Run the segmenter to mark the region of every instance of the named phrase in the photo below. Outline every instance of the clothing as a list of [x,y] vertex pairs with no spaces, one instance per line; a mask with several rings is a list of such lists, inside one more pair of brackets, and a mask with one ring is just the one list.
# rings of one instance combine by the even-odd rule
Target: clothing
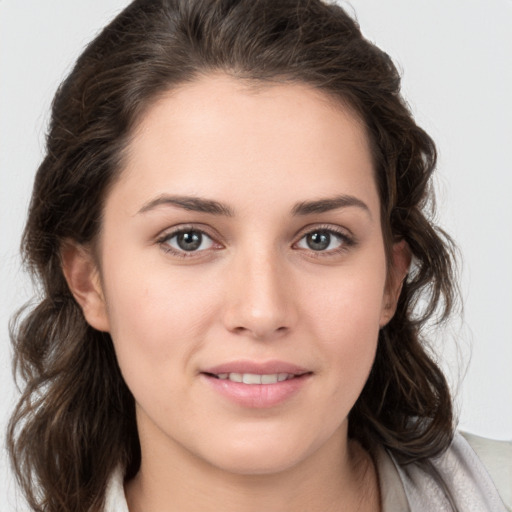
[[[460,434],[456,434],[450,448],[441,456],[432,460],[432,467],[428,470],[414,464],[400,466],[386,450],[380,449],[375,455],[376,466],[379,477],[382,506],[382,512],[461,512],[507,512],[487,472],[469,445]],[[129,512],[124,494],[122,472],[118,471],[113,475],[108,487],[105,512]],[[455,507],[450,506],[451,499]]]
[[[431,470],[412,464],[405,466],[398,465],[390,454],[382,449],[378,452],[376,463],[380,481],[383,512],[508,512],[505,507],[488,473],[468,443],[460,434],[456,434],[450,447],[442,456],[431,460],[432,466]],[[450,505],[450,498],[454,506]]]

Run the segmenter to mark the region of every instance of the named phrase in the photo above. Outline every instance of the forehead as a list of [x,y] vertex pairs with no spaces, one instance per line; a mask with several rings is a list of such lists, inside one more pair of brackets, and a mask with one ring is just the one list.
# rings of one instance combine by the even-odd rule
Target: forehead
[[305,83],[284,81],[257,81],[249,79],[240,79],[221,73],[208,75],[202,75],[194,81],[185,83],[162,93],[152,100],[141,116],[133,131],[133,137],[137,138],[147,132],[150,125],[163,125],[172,118],[178,123],[177,127],[183,134],[187,126],[183,121],[187,119],[192,122],[187,127],[204,131],[209,127],[220,128],[219,121],[239,121],[241,117],[251,121],[250,129],[253,134],[256,130],[270,131],[273,126],[294,118],[303,122],[296,126],[297,131],[304,126],[304,115],[308,116],[307,125],[320,129],[334,130],[340,125],[340,116],[351,124],[354,132],[360,135],[360,143],[367,145],[366,126],[360,117],[347,101]]
[[[135,128],[129,145],[121,182],[130,181],[134,187],[149,194],[157,194],[162,186],[168,192],[176,192],[192,195],[219,195],[238,196],[258,191],[270,198],[281,192],[281,200],[295,191],[294,201],[320,195],[325,196],[327,191],[336,185],[353,189],[346,192],[363,194],[374,188],[373,167],[365,126],[351,109],[322,92],[304,84],[290,83],[256,84],[221,75],[203,77],[164,94],[150,105]],[[218,198],[229,202],[230,197]],[[295,196],[307,194],[305,198]]]

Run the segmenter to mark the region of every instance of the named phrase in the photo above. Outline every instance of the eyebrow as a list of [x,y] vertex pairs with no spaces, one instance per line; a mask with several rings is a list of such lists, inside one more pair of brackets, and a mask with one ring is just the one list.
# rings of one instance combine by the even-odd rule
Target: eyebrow
[[339,195],[331,198],[327,198],[316,200],[300,202],[301,203],[296,204],[292,210],[293,215],[301,216],[322,213],[338,209],[350,207],[356,207],[362,209],[368,214],[371,219],[372,216],[369,207],[361,200],[356,197],[349,195]]
[[[142,214],[162,206],[175,206],[186,210],[210,214],[230,217],[234,217],[234,211],[228,206],[217,201],[190,196],[178,196],[162,195],[146,203],[137,213]],[[341,208],[354,207],[360,208],[368,214],[371,219],[372,216],[369,208],[362,200],[350,195],[339,195],[334,197],[308,201],[298,202],[292,209],[293,216],[305,216],[313,214],[323,213]]]
[[144,213],[163,205],[176,206],[186,210],[230,217],[234,216],[234,212],[231,208],[216,201],[207,199],[188,196],[176,196],[162,195],[148,202],[140,209],[138,213]]

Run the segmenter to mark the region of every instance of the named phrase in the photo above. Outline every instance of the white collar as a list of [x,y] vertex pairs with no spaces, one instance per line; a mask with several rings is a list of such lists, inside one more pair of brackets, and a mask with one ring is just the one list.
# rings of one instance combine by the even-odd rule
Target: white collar
[[104,512],[129,512],[124,491],[124,475],[121,467],[119,467],[112,475],[107,486]]

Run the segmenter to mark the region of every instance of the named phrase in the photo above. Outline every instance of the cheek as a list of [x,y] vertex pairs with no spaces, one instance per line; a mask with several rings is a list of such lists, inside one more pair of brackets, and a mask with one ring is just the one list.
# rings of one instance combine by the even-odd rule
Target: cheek
[[112,339],[121,373],[137,404],[151,417],[176,417],[176,410],[187,408],[190,401],[190,390],[195,378],[193,360],[196,353],[202,349],[214,310],[216,290],[202,286],[197,281],[183,278],[183,273],[173,273],[158,267],[139,269],[120,264],[110,269],[109,280],[105,285]]
[[110,278],[105,282],[105,290],[111,334],[116,350],[121,368],[132,366],[141,367],[145,365],[152,371],[178,364],[190,356],[190,352],[197,349],[215,311],[215,298],[219,293],[211,286],[204,286],[200,280],[190,272],[172,272],[168,267],[163,269],[157,266],[137,266],[132,260],[129,265],[121,263],[105,270],[105,274]]
[[362,367],[362,372],[372,364],[378,338],[381,303],[375,296],[356,296],[357,290],[351,293],[350,287],[341,295],[332,295],[328,305],[322,312],[318,311],[317,317],[322,319],[315,324],[318,335],[318,339],[323,340],[324,349],[332,357],[331,364],[338,364],[343,370],[343,374],[352,374]]
[[335,338],[342,338],[363,339],[372,333],[378,332],[383,307],[386,276],[386,270],[383,258],[366,265],[362,269],[355,267],[342,269],[317,283],[306,283],[304,287],[307,293],[302,295],[303,311],[309,311],[309,319],[326,334],[331,332]]
[[363,387],[373,363],[377,346],[382,311],[386,272],[385,265],[380,260],[375,262],[375,266],[367,266],[365,272],[342,272],[339,276],[323,283],[322,287],[307,287],[311,292],[303,296],[308,305],[302,309],[308,312],[306,317],[312,337],[317,340],[326,359],[326,367],[333,383],[333,393],[350,394],[349,400],[355,400]]

